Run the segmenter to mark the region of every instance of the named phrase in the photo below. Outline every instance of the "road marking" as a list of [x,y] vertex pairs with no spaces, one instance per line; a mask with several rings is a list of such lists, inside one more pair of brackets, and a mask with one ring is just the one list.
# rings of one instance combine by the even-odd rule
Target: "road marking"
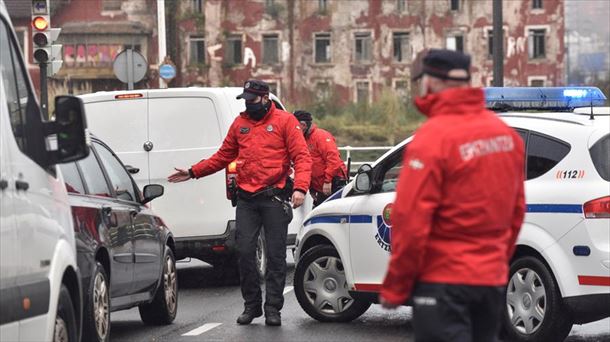
[[294,287],[292,286],[288,286],[284,289],[283,294],[285,295],[290,292],[293,291]]
[[183,336],[198,336],[221,325],[223,323],[207,323],[201,326],[182,335]]

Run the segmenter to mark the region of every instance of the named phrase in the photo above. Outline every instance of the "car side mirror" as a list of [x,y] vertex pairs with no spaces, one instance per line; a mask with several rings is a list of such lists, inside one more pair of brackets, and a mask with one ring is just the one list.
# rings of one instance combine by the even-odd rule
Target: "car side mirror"
[[363,164],[359,169],[354,184],[354,188],[357,192],[362,193],[367,193],[371,191],[372,187],[371,179],[372,167],[368,164]]
[[57,149],[49,152],[49,165],[61,163],[66,163],[82,159],[88,156],[90,151],[88,135],[83,102],[80,98],[72,96],[57,96],[55,99],[55,120],[50,122],[45,122],[45,132],[46,136],[55,136],[55,140]]
[[162,185],[156,184],[149,184],[144,187],[143,192],[144,198],[142,202],[142,204],[146,204],[154,199],[159,197],[163,195],[164,193],[164,188]]

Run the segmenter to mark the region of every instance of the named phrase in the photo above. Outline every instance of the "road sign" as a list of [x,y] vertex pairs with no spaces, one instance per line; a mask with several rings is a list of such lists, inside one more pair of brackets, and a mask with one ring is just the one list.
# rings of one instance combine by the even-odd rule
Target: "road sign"
[[117,55],[113,64],[114,75],[122,82],[128,84],[128,88],[129,90],[133,89],[133,84],[143,79],[148,69],[148,64],[144,56],[140,53],[131,49],[126,49]]
[[48,15],[49,13],[48,8],[49,10],[48,1],[49,0],[32,0],[32,8],[31,10],[33,15]]
[[159,73],[160,77],[166,81],[168,81],[172,79],[176,76],[176,70],[174,66],[170,64],[162,64],[159,69]]

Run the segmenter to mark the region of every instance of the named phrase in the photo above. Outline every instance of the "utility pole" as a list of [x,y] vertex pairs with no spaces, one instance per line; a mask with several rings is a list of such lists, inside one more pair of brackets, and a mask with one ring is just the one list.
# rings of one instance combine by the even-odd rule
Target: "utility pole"
[[[157,8],[158,30],[158,59],[159,65],[163,63],[167,54],[166,47],[166,37],[165,14],[165,0],[157,0]],[[164,79],[159,76],[159,88],[167,88],[167,84]]]
[[503,34],[503,23],[502,0],[493,0],[493,48],[493,87],[504,87],[503,73],[504,69]]

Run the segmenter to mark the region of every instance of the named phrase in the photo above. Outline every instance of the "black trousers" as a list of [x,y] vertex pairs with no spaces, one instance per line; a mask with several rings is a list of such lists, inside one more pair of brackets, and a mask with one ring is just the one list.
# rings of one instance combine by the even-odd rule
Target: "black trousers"
[[284,300],[283,293],[286,276],[286,244],[288,225],[292,219],[292,210],[290,206],[272,197],[258,196],[250,199],[238,198],[236,212],[236,240],[239,256],[240,285],[246,308],[261,308],[262,302],[261,281],[256,263],[256,252],[257,242],[262,226],[266,245],[266,254],[267,264],[265,276],[265,312],[278,312],[282,309]]
[[417,283],[413,293],[413,323],[416,342],[439,341],[466,342],[474,341],[489,342],[497,341],[501,322],[501,310],[505,309],[504,301],[505,287],[483,286],[451,285],[446,284]]

